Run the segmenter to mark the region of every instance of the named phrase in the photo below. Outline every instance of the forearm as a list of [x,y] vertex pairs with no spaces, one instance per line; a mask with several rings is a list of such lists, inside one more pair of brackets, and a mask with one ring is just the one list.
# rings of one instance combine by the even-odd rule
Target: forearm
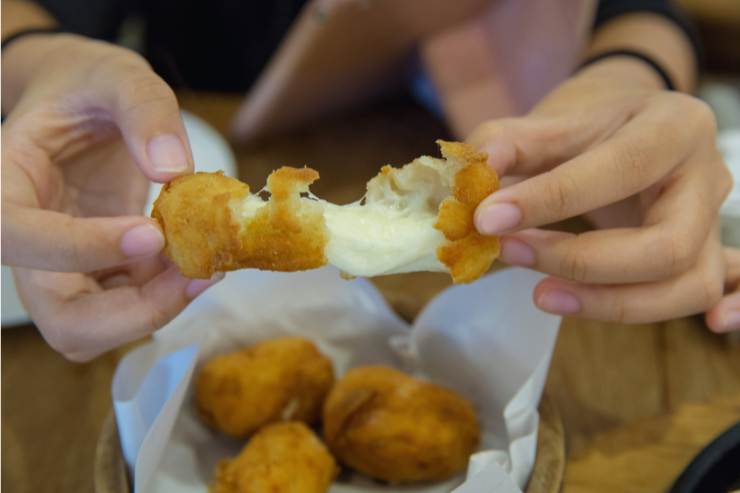
[[[647,55],[661,65],[668,72],[678,91],[691,92],[694,88],[697,70],[695,58],[691,44],[683,30],[669,19],[652,13],[636,13],[620,16],[602,25],[594,34],[585,55],[587,57],[613,49],[632,49]],[[663,84],[657,73],[645,63],[638,60],[624,57],[613,57],[584,69],[591,73],[599,72],[609,77],[614,77],[648,87],[662,88]]]
[[[18,40],[6,48],[3,46],[2,61],[2,108],[5,115],[11,109],[19,97],[28,80],[38,66],[42,55],[45,36],[38,35]],[[6,39],[15,33],[30,29],[36,29],[53,28],[56,24],[54,18],[44,9],[31,1],[19,0],[5,0],[1,3],[2,9],[2,39]]]

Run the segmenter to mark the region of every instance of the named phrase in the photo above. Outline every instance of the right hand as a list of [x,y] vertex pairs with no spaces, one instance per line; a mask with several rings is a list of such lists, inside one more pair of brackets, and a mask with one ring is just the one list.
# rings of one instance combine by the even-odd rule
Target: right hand
[[192,156],[174,93],[139,55],[119,47],[67,34],[40,34],[17,40],[3,55],[3,98],[14,103],[2,130],[2,262],[13,266],[18,292],[31,317],[49,344],[71,360],[87,360],[116,346],[153,332],[178,314],[190,300],[214,282],[186,279],[160,255],[165,240],[156,222],[142,215],[150,181],[165,182],[193,170]]

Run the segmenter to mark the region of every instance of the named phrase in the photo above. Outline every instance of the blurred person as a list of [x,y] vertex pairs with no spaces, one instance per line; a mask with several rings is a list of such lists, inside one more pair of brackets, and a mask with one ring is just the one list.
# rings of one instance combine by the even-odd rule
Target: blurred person
[[[668,2],[617,0],[563,2],[502,0],[483,2],[486,13],[427,28],[435,9],[414,1],[384,4],[403,10],[410,31],[419,26],[418,50],[423,69],[414,86],[418,97],[445,119],[454,133],[489,153],[489,163],[511,184],[481,203],[475,221],[482,234],[503,234],[502,260],[551,274],[534,290],[535,303],[548,312],[626,322],[649,322],[707,311],[707,324],[716,332],[740,328],[740,296],[722,292],[738,280],[740,261],[732,251],[722,251],[718,231],[718,209],[732,182],[715,146],[715,125],[710,109],[691,95],[698,72],[698,46],[690,27]],[[20,296],[48,344],[71,360],[82,361],[160,328],[221,276],[206,281],[185,279],[159,256],[165,240],[155,222],[141,215],[149,182],[165,182],[193,170],[192,156],[171,85],[200,90],[246,90],[253,87],[300,11],[360,0],[300,2],[44,1],[3,1],[2,138],[2,261],[13,267]],[[134,9],[147,19],[144,56],[110,43],[124,20]],[[583,213],[597,229],[578,235],[536,228]],[[310,111],[294,120],[310,119]]]

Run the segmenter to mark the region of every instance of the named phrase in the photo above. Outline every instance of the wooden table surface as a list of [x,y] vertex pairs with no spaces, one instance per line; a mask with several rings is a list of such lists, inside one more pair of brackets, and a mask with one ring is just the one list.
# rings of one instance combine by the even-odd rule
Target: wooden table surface
[[[569,460],[564,491],[664,491],[701,446],[740,418],[740,338],[711,334],[697,317],[663,323],[631,326],[565,319],[562,325],[547,385],[560,408],[567,435]],[[86,364],[70,364],[47,347],[33,326],[2,330],[2,490],[11,493],[92,492],[93,449],[104,418],[110,409],[110,382],[116,363],[128,348],[122,348]],[[319,195],[338,202],[352,201],[362,195],[363,185],[385,163],[401,164],[422,153],[435,153],[434,138],[445,137],[445,129],[423,111],[401,100],[339,116],[295,133],[236,150],[242,178],[259,188],[270,170],[282,165],[310,165],[320,171],[322,178],[313,189]],[[446,275],[423,274],[380,278],[375,281],[399,312],[408,317],[448,283]],[[196,113],[225,133],[239,99],[213,95],[181,95],[183,106]]]

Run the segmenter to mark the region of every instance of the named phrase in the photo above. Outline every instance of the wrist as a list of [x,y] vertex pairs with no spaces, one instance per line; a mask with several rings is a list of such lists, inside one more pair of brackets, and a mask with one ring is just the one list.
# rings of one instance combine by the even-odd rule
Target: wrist
[[608,85],[618,85],[619,87],[655,91],[666,90],[665,83],[659,74],[648,64],[636,58],[624,56],[614,56],[602,59],[588,65],[579,70],[575,77],[593,79]]
[[2,108],[3,114],[7,114],[19,99],[25,90],[38,74],[48,70],[48,61],[60,50],[66,50],[70,43],[75,43],[85,39],[78,36],[62,32],[35,32],[14,40],[7,47],[3,47],[2,60]]

